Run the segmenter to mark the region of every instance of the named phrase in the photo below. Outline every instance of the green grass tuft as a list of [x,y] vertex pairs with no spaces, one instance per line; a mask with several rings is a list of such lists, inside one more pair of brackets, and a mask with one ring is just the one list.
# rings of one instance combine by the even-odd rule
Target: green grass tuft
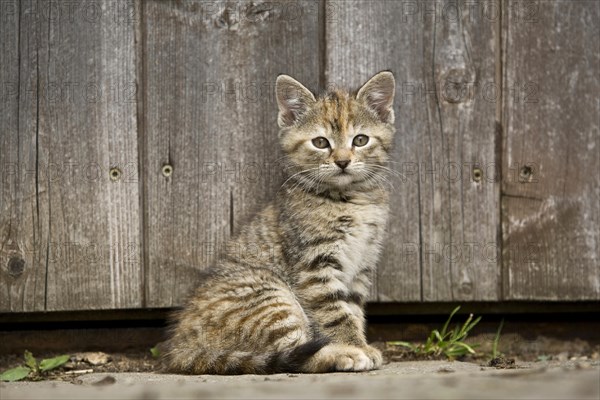
[[433,330],[430,334],[425,343],[417,345],[402,341],[398,341],[388,342],[389,345],[402,346],[408,348],[417,355],[438,357],[443,355],[450,359],[458,358],[470,354],[476,354],[475,348],[479,345],[469,345],[464,342],[470,331],[480,322],[481,317],[474,318],[473,314],[470,314],[466,321],[462,325],[456,325],[453,330],[449,330],[450,323],[453,317],[459,310],[461,306],[457,306],[451,313],[441,330]]
[[504,323],[504,319],[502,319],[498,329],[495,336],[492,346],[492,352],[491,357],[492,359],[496,359],[497,357],[501,356],[501,354],[498,350],[498,346],[500,338],[500,336]]

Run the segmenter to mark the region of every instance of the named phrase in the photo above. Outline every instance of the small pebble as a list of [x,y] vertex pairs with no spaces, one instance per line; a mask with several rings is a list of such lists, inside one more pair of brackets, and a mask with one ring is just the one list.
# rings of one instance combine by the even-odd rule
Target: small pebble
[[110,357],[108,354],[100,352],[92,352],[88,353],[84,353],[82,359],[92,365],[102,365],[106,364],[110,361]]
[[64,369],[71,370],[76,368],[76,367],[75,363],[74,363],[70,361],[66,363],[62,366]]

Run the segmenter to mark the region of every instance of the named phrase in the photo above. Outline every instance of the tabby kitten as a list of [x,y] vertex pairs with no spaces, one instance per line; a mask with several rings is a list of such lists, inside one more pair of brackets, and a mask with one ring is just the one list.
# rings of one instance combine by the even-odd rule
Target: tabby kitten
[[277,77],[276,94],[279,111],[280,140],[290,175],[272,202],[245,227],[228,248],[268,247],[270,257],[257,259],[226,254],[207,275],[183,310],[176,314],[171,336],[166,343],[164,359],[168,371],[192,374],[228,374],[292,372],[364,371],[379,368],[383,360],[380,351],[368,345],[365,337],[364,304],[369,292],[369,276],[374,269],[380,253],[388,212],[388,197],[382,177],[391,147],[394,129],[393,102],[395,83],[392,73],[384,70],[371,78],[356,94],[334,91],[317,98],[299,82],[286,75]]

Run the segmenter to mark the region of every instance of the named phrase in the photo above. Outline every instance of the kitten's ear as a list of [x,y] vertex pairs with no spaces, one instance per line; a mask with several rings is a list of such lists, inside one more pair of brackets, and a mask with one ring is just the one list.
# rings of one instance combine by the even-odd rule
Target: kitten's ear
[[279,108],[278,123],[281,128],[291,126],[306,112],[308,108],[316,102],[314,95],[305,87],[299,82],[287,75],[278,75],[276,83],[276,95],[277,103]]
[[376,112],[382,122],[393,124],[394,118],[393,104],[395,89],[395,80],[393,74],[389,71],[382,71],[371,78],[360,88],[357,94],[357,100],[364,102],[368,107]]

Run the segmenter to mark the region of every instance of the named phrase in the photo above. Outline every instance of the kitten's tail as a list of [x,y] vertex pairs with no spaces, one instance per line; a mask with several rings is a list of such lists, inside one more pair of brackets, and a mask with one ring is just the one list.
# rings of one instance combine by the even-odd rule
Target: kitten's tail
[[309,341],[298,346],[273,353],[257,353],[245,351],[209,351],[200,348],[195,351],[186,351],[186,355],[175,352],[166,352],[166,364],[163,369],[170,372],[189,374],[209,374],[228,375],[251,374],[267,374],[301,372],[303,367],[315,353],[328,344],[330,340],[324,337],[320,337]]
[[294,348],[275,353],[270,359],[267,365],[267,373],[278,373],[301,372],[304,365],[310,358],[330,342],[329,338],[323,337],[319,337]]

